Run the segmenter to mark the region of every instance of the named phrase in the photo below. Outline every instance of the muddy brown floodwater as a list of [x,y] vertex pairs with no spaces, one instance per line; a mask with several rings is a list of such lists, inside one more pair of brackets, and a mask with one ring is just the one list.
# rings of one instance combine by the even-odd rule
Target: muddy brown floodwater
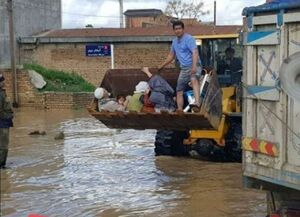
[[[96,216],[111,217],[151,216],[168,217],[192,217],[196,216],[205,217],[254,217],[265,216],[265,194],[261,192],[246,190],[242,188],[241,164],[231,163],[215,163],[183,158],[159,157],[154,156],[154,141],[155,131],[115,130],[109,129],[83,111],[46,111],[27,109],[23,109],[16,112],[14,121],[15,127],[11,129],[11,140],[8,161],[8,169],[1,170],[1,216],[27,216],[34,213],[51,217],[76,216],[92,217]],[[46,135],[27,135],[34,130],[46,131]],[[55,135],[62,131],[66,137],[62,140],[54,140]]]

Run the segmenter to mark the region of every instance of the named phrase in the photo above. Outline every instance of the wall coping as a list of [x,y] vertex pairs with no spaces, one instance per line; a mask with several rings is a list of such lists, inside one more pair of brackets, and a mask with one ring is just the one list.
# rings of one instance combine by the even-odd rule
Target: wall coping
[[106,36],[102,37],[51,37],[20,37],[17,41],[21,44],[42,44],[63,43],[104,43],[123,42],[172,42],[174,36],[137,36],[139,37],[133,36],[127,36],[123,37],[121,36],[109,37]]

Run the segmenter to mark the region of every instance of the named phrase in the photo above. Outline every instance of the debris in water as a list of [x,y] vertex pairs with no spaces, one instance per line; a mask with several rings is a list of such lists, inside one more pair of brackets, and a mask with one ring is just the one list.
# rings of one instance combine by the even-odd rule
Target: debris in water
[[35,130],[35,131],[30,132],[29,135],[46,135],[46,132],[44,131]]
[[64,139],[64,133],[63,132],[59,132],[54,138],[56,140],[60,140]]

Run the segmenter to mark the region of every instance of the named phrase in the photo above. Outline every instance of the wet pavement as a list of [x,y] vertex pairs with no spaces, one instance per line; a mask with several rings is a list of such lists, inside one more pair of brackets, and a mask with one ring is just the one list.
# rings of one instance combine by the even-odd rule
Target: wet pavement
[[[159,157],[154,156],[154,141],[155,131],[113,130],[107,128],[84,111],[80,110],[68,111],[48,111],[28,109],[23,109],[16,112],[14,121],[15,127],[11,129],[11,140],[8,161],[8,169],[1,171],[1,216],[27,216],[34,213],[51,217],[70,216],[91,216],[116,217],[147,216],[176,217],[183,216],[192,217],[196,216],[207,217],[252,217],[265,216],[265,193],[242,188],[241,164],[233,163],[215,163],[183,158]],[[47,135],[27,135],[34,130],[45,131]],[[65,136],[63,140],[54,139],[59,132],[63,132]]]

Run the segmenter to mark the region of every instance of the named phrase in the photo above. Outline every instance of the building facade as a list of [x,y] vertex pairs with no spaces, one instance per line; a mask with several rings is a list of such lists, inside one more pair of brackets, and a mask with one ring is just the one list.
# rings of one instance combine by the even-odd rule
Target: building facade
[[[172,22],[177,19],[177,18],[165,15],[161,10],[155,9],[136,9],[132,10],[128,10],[124,12],[125,18],[126,28],[144,27],[165,26],[172,26]],[[196,18],[183,18],[181,19],[187,27],[187,25],[213,25],[213,23],[207,22],[198,21]]]
[[170,22],[171,19],[165,15],[164,15],[162,11],[157,9],[137,9],[133,10],[128,10],[124,12],[126,28],[145,27],[157,26],[158,25],[167,26]]
[[[19,37],[31,36],[31,35],[45,31],[51,29],[56,29],[61,28],[62,21],[61,4],[61,0],[12,0],[12,8],[14,28],[14,32],[16,44],[16,51],[17,49],[17,41]],[[0,12],[1,16],[0,21],[0,68],[10,68],[10,58],[9,23],[8,0],[0,0]],[[16,59],[18,64],[18,57],[17,59]]]
[[[48,68],[77,73],[81,75],[88,81],[95,85],[99,85],[108,69],[120,69],[139,68],[146,66],[154,68],[158,66],[163,62],[170,51],[171,42],[174,37],[174,33],[171,26],[156,26],[158,27],[140,28],[127,28],[121,29],[117,28],[113,29],[109,28],[96,29],[70,29],[52,30],[46,33],[32,37],[22,37],[19,44],[20,50],[20,60],[25,63],[32,62],[42,65]],[[214,48],[205,44],[207,39],[211,40],[215,38],[218,41],[220,37],[226,38],[227,46],[230,46],[229,42],[235,42],[238,36],[241,26],[210,26],[205,25],[201,26],[187,26],[186,31],[195,37],[201,51],[200,47],[205,45],[210,49]],[[109,53],[98,53],[103,47],[111,49]],[[175,67],[172,63],[169,67]]]

